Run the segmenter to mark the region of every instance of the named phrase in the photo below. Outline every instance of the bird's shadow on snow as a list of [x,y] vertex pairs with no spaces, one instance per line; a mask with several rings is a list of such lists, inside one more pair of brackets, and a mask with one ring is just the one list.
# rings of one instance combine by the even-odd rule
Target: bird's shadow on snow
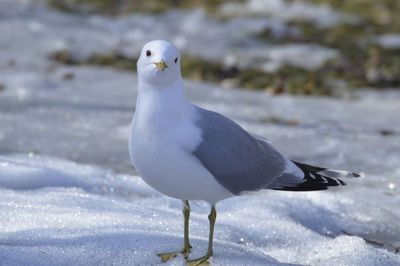
[[307,204],[299,204],[294,208],[288,210],[288,216],[295,222],[300,224],[304,227],[322,236],[325,236],[333,238],[339,235],[343,232],[342,225],[339,223],[337,214],[323,207],[317,205],[309,201],[306,201]]

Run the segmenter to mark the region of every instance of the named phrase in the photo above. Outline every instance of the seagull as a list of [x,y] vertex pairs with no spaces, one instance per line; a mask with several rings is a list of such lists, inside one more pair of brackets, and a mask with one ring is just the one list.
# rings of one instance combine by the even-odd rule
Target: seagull
[[[218,113],[204,109],[192,103],[185,95],[180,63],[182,58],[178,49],[166,40],[154,40],[144,45],[137,62],[138,84],[138,93],[135,112],[132,121],[129,142],[129,153],[132,164],[145,182],[158,191],[170,197],[180,199],[183,203],[184,231],[183,246],[179,251],[157,254],[164,263],[182,253],[189,266],[200,265],[209,265],[209,260],[213,255],[213,235],[217,213],[215,204],[224,199],[263,189],[290,191],[309,191],[324,190],[332,186],[342,186],[346,184],[339,178],[348,177],[359,177],[358,173],[327,169],[289,160],[267,141],[248,132],[233,121]],[[189,241],[189,226],[190,208],[189,201],[200,200],[208,202],[211,208],[209,215],[209,236],[207,253],[202,257],[190,260],[188,256],[192,248]]]

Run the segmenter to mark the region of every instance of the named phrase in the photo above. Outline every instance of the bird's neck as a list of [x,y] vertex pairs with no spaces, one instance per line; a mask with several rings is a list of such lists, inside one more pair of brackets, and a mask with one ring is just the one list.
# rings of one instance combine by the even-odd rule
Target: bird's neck
[[158,86],[141,82],[139,82],[139,89],[136,107],[135,116],[136,123],[140,124],[143,126],[151,126],[159,128],[167,128],[172,126],[176,123],[179,123],[187,119],[193,111],[193,104],[185,97],[183,82],[181,79],[176,82],[167,86]]
[[173,96],[175,98],[180,98],[185,97],[184,92],[183,80],[182,79],[178,79],[174,82],[167,85],[161,84],[153,84],[143,81],[139,79],[138,89],[139,95],[150,95],[148,96],[153,98],[164,97],[169,97],[169,95]]

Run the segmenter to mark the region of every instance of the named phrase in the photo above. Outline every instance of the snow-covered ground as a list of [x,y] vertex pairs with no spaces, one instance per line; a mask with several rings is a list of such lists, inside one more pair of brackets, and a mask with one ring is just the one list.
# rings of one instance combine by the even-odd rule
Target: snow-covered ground
[[[125,43],[111,36],[125,31],[125,20],[135,20],[134,16],[113,20],[101,17],[83,18],[47,10],[39,1],[1,0],[0,5],[0,132],[0,265],[152,265],[160,263],[156,252],[173,250],[181,246],[182,228],[180,202],[159,194],[143,183],[129,163],[127,143],[129,125],[134,109],[136,90],[135,73],[95,67],[67,67],[48,60],[49,53],[66,48],[81,55],[132,47],[132,53],[143,44],[145,38]],[[367,177],[348,181],[349,185],[339,190],[308,193],[265,191],[227,200],[219,204],[216,229],[214,265],[273,265],[289,263],[307,265],[400,265],[400,226],[400,127],[398,115],[400,111],[399,96],[395,91],[382,95],[366,91],[349,100],[276,96],[244,91],[219,89],[213,85],[186,81],[188,94],[196,103],[229,116],[254,133],[270,138],[280,150],[294,159],[321,165],[364,172]],[[206,249],[208,223],[207,218],[208,206],[196,201],[192,206],[191,234],[195,248],[193,256],[201,255]],[[141,17],[148,27],[156,25],[149,15]],[[182,257],[172,260],[168,265],[183,265]],[[227,38],[219,47],[232,47]],[[111,28],[107,30],[103,26],[106,21]]]
[[[92,166],[82,165],[50,157],[20,155],[20,156],[0,156],[1,214],[0,257],[4,265],[152,265],[161,263],[155,253],[162,251],[170,251],[181,246],[182,228],[180,202],[164,196],[154,191],[135,176],[121,175]],[[313,265],[395,265],[400,263],[400,258],[392,252],[369,245],[359,237],[346,234],[364,235],[372,232],[384,234],[399,233],[399,228],[393,223],[386,223],[397,215],[373,204],[360,201],[368,191],[357,189],[363,196],[359,195],[350,188],[340,194],[320,192],[312,193],[288,193],[263,191],[255,194],[227,200],[219,204],[216,236],[214,265],[275,265],[289,263]],[[194,249],[193,256],[201,255],[207,244],[207,205],[195,202],[192,206],[191,232]],[[181,265],[185,262],[181,256],[167,265]],[[377,199],[384,200],[384,195],[378,195]]]

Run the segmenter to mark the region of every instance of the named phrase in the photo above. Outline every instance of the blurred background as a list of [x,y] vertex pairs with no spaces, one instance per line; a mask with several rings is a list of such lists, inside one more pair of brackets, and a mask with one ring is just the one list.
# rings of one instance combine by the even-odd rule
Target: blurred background
[[[270,90],[274,93],[287,93],[337,96],[345,94],[350,90],[367,87],[377,89],[400,86],[400,5],[399,1],[389,0],[378,1],[366,0],[343,1],[339,0],[246,0],[226,1],[216,0],[206,1],[190,0],[146,1],[120,0],[116,1],[96,0],[47,0],[48,4],[53,8],[66,12],[85,15],[99,14],[114,18],[132,15],[141,16],[147,21],[129,24],[127,17],[117,29],[125,32],[127,40],[140,42],[161,36],[173,41],[183,49],[185,59],[183,63],[184,74],[187,78],[221,83],[226,87],[236,86],[249,89]],[[105,64],[117,67],[132,67],[126,62],[138,55],[137,51],[125,52],[118,49],[112,53],[100,53],[81,61],[72,55],[55,57],[61,60],[76,60],[81,63]]]
[[[97,206],[98,196],[126,199],[131,209],[143,197],[143,207],[153,195],[139,185],[129,159],[127,146],[131,119],[134,111],[137,91],[136,63],[141,47],[152,39],[165,39],[174,43],[182,52],[182,67],[188,96],[197,104],[224,114],[255,134],[271,139],[276,147],[292,159],[312,164],[366,173],[366,177],[360,180],[349,180],[347,189],[330,191],[325,194],[299,194],[288,196],[269,192],[275,204],[264,215],[286,213],[276,224],[287,222],[296,234],[288,233],[288,227],[277,228],[267,238],[257,239],[258,232],[239,235],[240,223],[234,219],[227,231],[228,241],[261,246],[260,253],[265,254],[265,245],[274,249],[287,237],[288,248],[285,252],[278,248],[275,256],[281,261],[314,265],[320,262],[319,256],[300,257],[320,245],[320,237],[324,238],[330,250],[340,250],[339,259],[350,250],[361,250],[350,254],[350,265],[385,265],[380,259],[389,257],[398,262],[400,249],[400,85],[400,0],[237,0],[233,1],[167,0],[163,1],[105,0],[0,0],[0,184],[3,203],[19,202],[28,212],[11,205],[2,205],[9,232],[44,226],[39,213],[33,218],[38,223],[31,225],[29,216],[37,212],[32,203],[54,207],[54,228],[64,228],[57,221],[59,211],[55,199],[71,204],[70,217],[76,214],[74,199],[83,193],[92,200],[89,210],[97,213],[100,222],[105,212]],[[47,201],[18,189],[46,188],[50,186],[76,187],[84,190],[41,190],[40,195],[47,195]],[[174,200],[154,199],[161,212],[171,206],[171,214],[179,208]],[[10,236],[11,241],[38,239],[36,228],[32,233]],[[304,235],[300,224],[313,233],[314,242],[298,243]],[[355,235],[365,240],[355,243],[353,238],[344,238],[344,246],[334,238],[344,234]],[[240,199],[224,205],[226,213],[231,213],[230,205],[241,206]],[[265,205],[264,193],[260,193],[257,203],[255,209]],[[73,252],[69,256],[59,256],[68,263],[75,256]],[[101,222],[98,228],[93,235],[101,235],[104,231]],[[169,226],[174,229],[175,215],[170,215]],[[51,240],[54,233],[38,230]],[[164,226],[154,222],[156,229],[164,233]],[[384,248],[383,255],[369,246]],[[15,218],[28,217],[26,221],[15,223]],[[318,223],[322,211],[326,223]],[[360,263],[359,258],[365,258],[370,264]],[[299,207],[291,208],[294,198]],[[76,222],[90,220],[77,217]],[[139,209],[146,218],[147,210]],[[93,247],[94,257],[100,253]],[[330,257],[323,252],[329,265]],[[102,173],[96,167],[109,170]],[[110,230],[117,228],[110,222]],[[146,220],[137,223],[145,226]],[[168,239],[162,238],[168,247]]]

